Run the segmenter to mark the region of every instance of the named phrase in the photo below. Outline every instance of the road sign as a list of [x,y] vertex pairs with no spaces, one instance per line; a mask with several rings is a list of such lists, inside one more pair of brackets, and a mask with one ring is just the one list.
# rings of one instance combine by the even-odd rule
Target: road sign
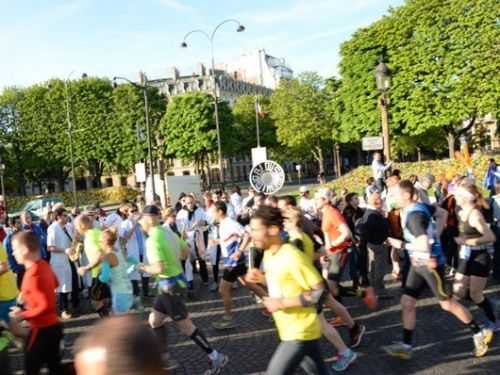
[[254,167],[258,164],[266,161],[267,159],[267,148],[265,147],[254,147],[256,148],[252,148],[251,152],[252,156],[252,167]]
[[273,161],[267,160],[258,164],[253,167],[250,173],[250,183],[255,190],[263,193],[268,195],[273,194],[280,190],[283,186],[285,179],[285,174],[283,169],[280,165]]
[[136,180],[138,183],[142,183],[146,182],[146,167],[145,163],[136,163],[135,166],[135,170]]
[[381,136],[376,136],[374,137],[366,137],[362,138],[362,150],[366,151],[381,150],[383,149],[383,137]]

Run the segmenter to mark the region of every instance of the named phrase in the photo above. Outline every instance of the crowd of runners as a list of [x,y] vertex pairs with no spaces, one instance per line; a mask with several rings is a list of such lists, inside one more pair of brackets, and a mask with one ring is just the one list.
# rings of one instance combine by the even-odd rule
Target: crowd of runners
[[[33,223],[29,212],[23,212],[19,220],[8,224],[0,253],[0,319],[3,323],[0,333],[0,369],[8,371],[8,346],[17,343],[24,349],[25,374],[37,374],[46,366],[51,374],[63,374],[61,359],[64,323],[82,313],[82,299],[89,299],[101,320],[79,337],[74,347],[74,372],[80,375],[109,374],[164,374],[176,361],[169,355],[166,325],[173,323],[179,332],[191,339],[207,357],[207,375],[219,374],[230,359],[206,339],[207,328],[194,325],[186,305],[186,299],[196,297],[194,278],[200,277],[200,286],[220,295],[225,313],[212,325],[215,330],[238,330],[238,320],[232,316],[232,288],[238,283],[249,289],[261,306],[262,314],[275,322],[280,342],[267,367],[268,375],[291,374],[300,367],[308,374],[324,374],[345,370],[357,360],[356,348],[362,344],[366,327],[352,316],[343,303],[348,298],[360,298],[370,310],[377,310],[379,301],[401,295],[402,329],[400,340],[382,349],[388,354],[409,360],[415,343],[416,303],[426,288],[431,291],[443,310],[458,319],[471,332],[473,357],[485,356],[499,327],[493,305],[483,292],[490,277],[500,280],[500,249],[495,242],[500,230],[500,184],[496,180],[496,164],[491,160],[484,184],[491,197],[484,197],[477,181],[470,175],[401,177],[400,172],[383,163],[380,154],[374,154],[373,175],[359,192],[333,191],[324,185],[312,192],[305,186],[300,188],[300,197],[289,195],[265,195],[250,189],[244,198],[239,190],[206,192],[202,195],[183,193],[171,207],[163,208],[156,204],[125,202],[109,215],[97,206],[69,213],[60,203],[49,209],[39,223]],[[320,343],[322,335],[338,352],[331,365],[325,364]],[[144,311],[144,297],[154,297],[147,322],[142,322],[130,312]],[[335,328],[342,325],[349,329],[348,341],[344,341]],[[389,281],[401,284],[401,293],[385,286]],[[480,313],[470,314],[470,304],[478,305]],[[327,321],[325,310],[332,311],[335,317]]]

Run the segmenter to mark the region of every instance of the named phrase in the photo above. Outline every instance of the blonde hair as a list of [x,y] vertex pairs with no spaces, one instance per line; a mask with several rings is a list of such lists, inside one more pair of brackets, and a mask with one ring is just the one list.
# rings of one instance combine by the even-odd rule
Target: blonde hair
[[92,219],[89,215],[85,214],[80,214],[75,220],[75,225],[77,229],[81,228],[85,230],[89,230],[93,228],[94,224]]
[[117,232],[117,228],[113,226],[101,232],[101,239],[102,243],[109,247],[113,247],[116,242],[118,237]]

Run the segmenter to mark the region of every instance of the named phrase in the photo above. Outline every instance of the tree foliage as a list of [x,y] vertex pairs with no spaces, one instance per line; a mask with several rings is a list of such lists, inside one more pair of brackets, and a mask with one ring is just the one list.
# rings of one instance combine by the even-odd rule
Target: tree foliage
[[464,120],[473,119],[490,113],[497,114],[500,95],[499,74],[500,67],[499,52],[500,29],[498,25],[498,3],[494,0],[453,0],[444,2],[439,0],[409,0],[403,6],[389,11],[388,15],[366,28],[360,30],[341,46],[341,57],[340,70],[343,82],[341,93],[343,109],[341,116],[341,137],[343,141],[354,141],[365,135],[380,134],[380,123],[377,102],[378,93],[376,89],[373,73],[379,55],[384,55],[392,74],[390,121],[392,133],[413,136],[423,134],[434,129],[439,129],[441,136],[448,136],[450,149],[454,144],[454,139],[469,128],[463,126]]
[[312,153],[318,163],[320,172],[324,172],[324,151],[325,143],[331,143],[332,135],[332,123],[330,114],[326,110],[328,97],[316,79],[309,80],[313,75],[308,74],[306,79],[283,80],[273,94],[271,98],[271,116],[275,122],[278,141],[283,145],[299,153]]

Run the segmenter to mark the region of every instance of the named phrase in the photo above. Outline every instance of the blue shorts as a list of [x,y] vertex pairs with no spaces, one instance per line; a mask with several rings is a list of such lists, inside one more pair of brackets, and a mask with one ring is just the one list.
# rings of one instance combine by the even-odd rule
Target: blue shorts
[[10,319],[9,314],[11,307],[17,306],[16,305],[16,298],[12,300],[4,301],[0,301],[0,321],[2,320],[6,322],[7,323],[9,323]]
[[129,312],[132,306],[134,301],[134,297],[133,294],[125,293],[115,293],[117,294],[112,294],[112,310],[114,314],[124,314]]

